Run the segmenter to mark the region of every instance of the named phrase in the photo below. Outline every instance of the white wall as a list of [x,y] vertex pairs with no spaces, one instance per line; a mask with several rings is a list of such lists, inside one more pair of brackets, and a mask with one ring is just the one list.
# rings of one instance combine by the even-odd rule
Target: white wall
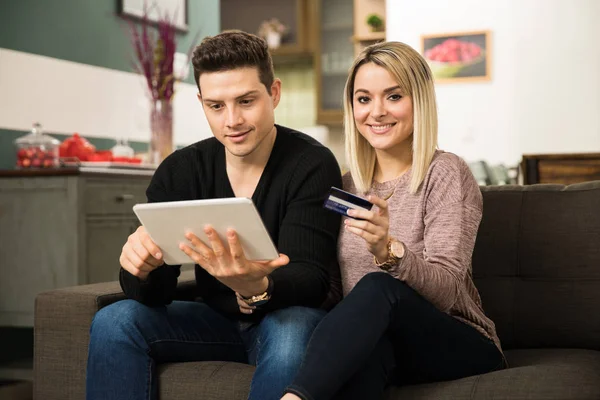
[[600,22],[600,0],[452,0],[387,0],[387,38],[404,42],[420,50],[420,34],[430,34],[491,29],[492,35],[492,81],[480,83],[436,84],[440,122],[440,148],[455,152],[470,161],[483,159],[493,163],[516,164],[524,153],[600,152]]
[[[85,137],[102,137],[125,138],[138,141],[150,141],[149,104],[143,78],[137,74],[62,60],[54,58],[0,48],[0,108],[0,128],[15,130],[29,130],[33,122],[39,121],[47,132],[69,134],[78,132]],[[174,142],[179,145],[189,144],[212,135],[201,106],[196,96],[197,90],[194,84],[178,83],[173,101],[174,122]]]

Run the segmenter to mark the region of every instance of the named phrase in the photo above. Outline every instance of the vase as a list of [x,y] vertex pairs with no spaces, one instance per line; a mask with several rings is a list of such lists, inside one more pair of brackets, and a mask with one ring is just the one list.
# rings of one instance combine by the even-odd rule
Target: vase
[[167,99],[157,99],[152,101],[151,108],[150,124],[151,132],[151,137],[149,149],[148,162],[155,165],[159,165],[165,158],[173,152],[173,111],[171,101]]
[[280,33],[271,31],[267,33],[266,38],[267,44],[270,49],[274,49],[278,48],[281,44],[281,35]]

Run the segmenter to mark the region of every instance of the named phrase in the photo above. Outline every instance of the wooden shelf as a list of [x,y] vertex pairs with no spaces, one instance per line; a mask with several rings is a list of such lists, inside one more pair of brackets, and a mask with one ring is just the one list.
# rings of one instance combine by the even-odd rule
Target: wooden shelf
[[385,32],[373,32],[368,35],[354,36],[353,35],[352,40],[355,42],[367,42],[374,41],[385,40],[386,37]]
[[384,26],[390,24],[386,17],[386,0],[354,0],[354,35],[356,43],[373,42],[385,40],[385,32],[373,32],[371,27],[366,22],[370,15],[373,14],[380,16],[383,20]]
[[250,9],[247,0],[220,0],[220,26],[221,30],[237,29],[255,34],[263,21],[269,18],[276,18],[290,30],[284,37],[280,47],[272,52],[274,64],[295,64],[300,61],[303,63],[312,62],[312,52],[314,54],[313,33],[310,29],[309,20],[309,12],[312,5],[311,0],[289,0],[285,1],[257,0],[253,1]]
[[283,66],[311,65],[313,62],[314,56],[312,52],[279,52],[277,48],[276,50],[271,51],[274,67]]

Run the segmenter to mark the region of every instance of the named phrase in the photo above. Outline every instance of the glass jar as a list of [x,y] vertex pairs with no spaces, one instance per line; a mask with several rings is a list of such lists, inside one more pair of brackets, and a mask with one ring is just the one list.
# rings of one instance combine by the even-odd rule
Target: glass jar
[[116,145],[111,148],[111,153],[112,151],[113,158],[120,160],[124,160],[128,161],[129,159],[134,157],[134,149],[128,144],[128,140],[124,138],[116,140]]
[[20,169],[37,168],[55,168],[59,166],[59,148],[60,142],[56,139],[50,136],[43,134],[41,125],[35,122],[30,133],[15,140],[14,144],[17,152],[17,157],[16,168]]

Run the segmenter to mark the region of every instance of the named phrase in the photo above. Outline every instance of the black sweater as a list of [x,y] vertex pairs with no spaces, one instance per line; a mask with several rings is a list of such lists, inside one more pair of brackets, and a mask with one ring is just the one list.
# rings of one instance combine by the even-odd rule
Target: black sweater
[[[278,251],[289,256],[291,263],[274,271],[271,275],[274,287],[271,300],[249,319],[259,318],[266,311],[297,305],[315,307],[322,306],[326,299],[329,305],[342,297],[336,258],[336,248],[341,218],[337,214],[323,208],[323,202],[331,186],[342,187],[340,168],[330,150],[305,134],[277,125],[277,135],[272,152],[254,193],[252,199]],[[235,197],[226,172],[225,148],[217,139],[209,138],[179,150],[167,157],[157,169],[147,190],[148,202],[156,202]],[[147,280],[143,282],[122,268],[120,272],[120,284],[127,297],[151,306],[170,304],[175,298],[177,279],[180,274],[180,266],[163,265],[150,273]],[[247,320],[239,311],[234,292],[196,265],[195,269],[198,293],[207,304],[222,312]]]

